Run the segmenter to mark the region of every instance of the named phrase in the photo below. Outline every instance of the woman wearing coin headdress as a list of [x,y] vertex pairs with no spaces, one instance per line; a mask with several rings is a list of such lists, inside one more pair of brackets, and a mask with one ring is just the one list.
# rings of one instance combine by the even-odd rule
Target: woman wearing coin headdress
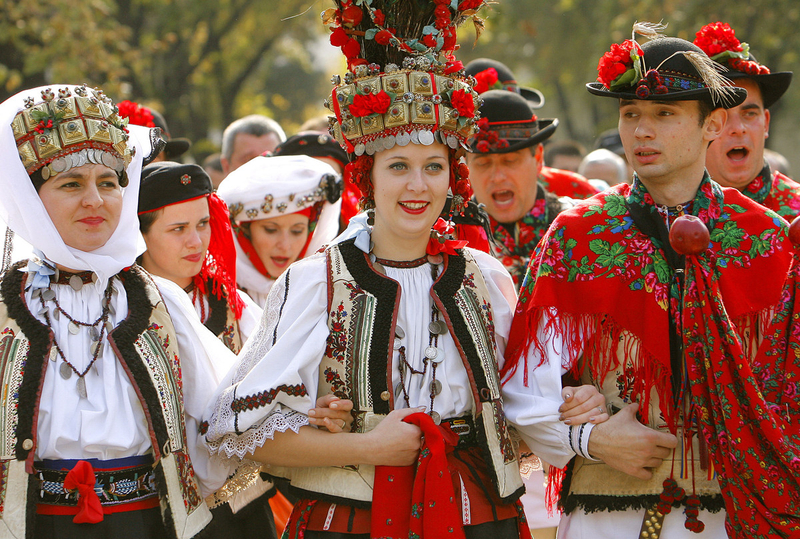
[[0,405],[0,445],[5,456],[0,469],[0,537],[193,537],[211,520],[203,498],[221,486],[229,472],[228,467],[212,462],[207,451],[197,444],[199,418],[225,367],[219,360],[229,351],[198,323],[184,292],[177,287],[159,289],[134,260],[144,250],[136,216],[138,189],[143,158],[158,151],[157,131],[126,126],[113,102],[100,91],[82,86],[60,85],[21,92],[0,104],[0,158],[5,165],[0,175],[0,216],[17,235],[34,246],[34,257],[5,271],[0,286],[0,373],[4,398]]
[[[368,211],[354,218],[345,232],[323,251],[296,263],[276,281],[268,297],[263,324],[241,352],[239,363],[229,372],[208,414],[206,438],[212,451],[228,457],[253,458],[267,463],[270,475],[288,478],[300,499],[287,527],[288,537],[487,537],[530,536],[516,501],[523,491],[514,444],[508,428],[519,418],[505,416],[498,370],[516,299],[513,282],[498,260],[447,237],[448,223],[438,219],[450,189],[457,207],[469,197],[468,171],[458,155],[473,130],[477,97],[458,62],[450,55],[455,47],[455,24],[482,4],[481,0],[461,2],[459,9],[437,2],[374,2],[367,6],[343,1],[324,17],[335,26],[330,39],[348,55],[350,72],[335,84],[331,99],[333,134],[351,155],[350,171]],[[315,398],[330,391],[354,402],[353,423],[341,425],[348,432],[332,434],[309,427],[309,414]],[[570,415],[576,423],[588,419],[578,406]],[[408,38],[415,28],[427,28],[426,37]],[[597,407],[597,395],[591,394],[586,407]]]

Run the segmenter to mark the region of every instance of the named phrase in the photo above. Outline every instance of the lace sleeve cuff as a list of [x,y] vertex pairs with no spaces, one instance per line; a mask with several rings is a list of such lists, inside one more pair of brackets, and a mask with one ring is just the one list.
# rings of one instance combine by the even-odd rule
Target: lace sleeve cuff
[[213,442],[207,442],[209,450],[213,455],[219,455],[228,458],[236,457],[241,459],[263,445],[267,439],[273,439],[275,432],[285,432],[290,429],[296,434],[302,426],[309,424],[307,415],[291,410],[284,411],[276,411],[265,417],[261,424],[250,429],[239,435],[231,433],[227,434],[220,440]]

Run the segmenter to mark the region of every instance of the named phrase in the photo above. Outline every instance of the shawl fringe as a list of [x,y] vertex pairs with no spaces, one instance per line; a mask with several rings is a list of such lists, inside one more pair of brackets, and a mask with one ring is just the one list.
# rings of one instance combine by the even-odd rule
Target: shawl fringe
[[[561,506],[565,514],[570,514],[578,508],[588,514],[602,511],[614,511],[639,510],[651,508],[660,501],[660,495],[614,496],[582,495],[569,495],[562,499]],[[721,494],[696,496],[700,502],[699,509],[703,509],[711,513],[718,513],[725,507],[724,500]],[[687,507],[686,500],[688,496],[681,502],[673,502],[672,508]]]

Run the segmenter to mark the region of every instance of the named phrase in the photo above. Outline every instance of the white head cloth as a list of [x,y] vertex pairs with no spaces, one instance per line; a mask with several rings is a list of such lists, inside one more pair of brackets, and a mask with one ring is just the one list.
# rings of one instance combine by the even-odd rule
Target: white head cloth
[[[340,177],[330,165],[313,157],[301,156],[258,156],[230,173],[220,185],[217,193],[226,203],[236,225],[244,222],[271,218],[301,211],[320,201],[324,203],[306,253],[312,254],[335,237],[338,231],[341,200],[331,205],[327,200],[325,187],[320,184],[324,181],[340,181]],[[237,279],[240,285],[250,291],[261,291],[273,281],[257,271],[236,240],[237,258]]]
[[20,92],[0,104],[0,161],[3,165],[0,173],[0,218],[20,237],[44,254],[47,259],[70,269],[95,272],[98,277],[98,286],[102,290],[109,278],[135,262],[136,257],[145,250],[145,244],[140,234],[137,216],[138,194],[143,158],[152,152],[150,134],[151,128],[130,126],[130,137],[128,144],[137,149],[127,169],[129,184],[123,190],[123,203],[120,221],[115,231],[105,245],[91,252],[81,251],[66,245],[57,231],[20,159],[11,126],[13,119],[24,107],[24,99],[31,96],[36,103],[42,100],[42,90],[49,88],[57,89],[67,87],[74,91],[78,86],[56,84]]

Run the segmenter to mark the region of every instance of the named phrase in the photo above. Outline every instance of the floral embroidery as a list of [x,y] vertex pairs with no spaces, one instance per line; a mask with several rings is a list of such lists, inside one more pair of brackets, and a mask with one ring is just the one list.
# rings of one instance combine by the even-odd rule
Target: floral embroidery
[[323,370],[326,382],[330,385],[333,392],[336,396],[343,399],[347,398],[347,394],[345,384],[338,373],[328,367]]
[[229,350],[236,354],[239,352],[238,348],[236,344],[236,329],[233,324],[229,324],[225,326],[221,335],[221,340]]
[[[772,210],[789,221],[800,214],[800,184],[780,173],[772,173],[766,164],[761,173],[741,192],[746,196]],[[765,179],[772,177],[771,181]]]
[[[325,356],[333,358],[344,366],[346,360],[347,340],[347,330],[345,322],[348,314],[341,303],[338,307],[330,312],[330,330],[326,347]],[[359,293],[352,289],[350,295],[351,299]]]
[[523,217],[513,225],[513,233],[490,217],[493,235],[495,241],[490,243],[493,255],[499,260],[509,272],[514,280],[516,286],[519,287],[522,278],[537,244],[547,230],[550,222],[544,188],[539,184],[536,200],[530,212]]
[[194,511],[201,503],[205,503],[198,493],[194,470],[188,455],[180,451],[173,452],[178,469],[181,489],[185,506],[188,512]]
[[510,437],[502,405],[499,399],[491,402],[495,422],[497,426],[497,433],[500,450],[506,463],[514,461],[516,457],[513,447],[513,444]]

